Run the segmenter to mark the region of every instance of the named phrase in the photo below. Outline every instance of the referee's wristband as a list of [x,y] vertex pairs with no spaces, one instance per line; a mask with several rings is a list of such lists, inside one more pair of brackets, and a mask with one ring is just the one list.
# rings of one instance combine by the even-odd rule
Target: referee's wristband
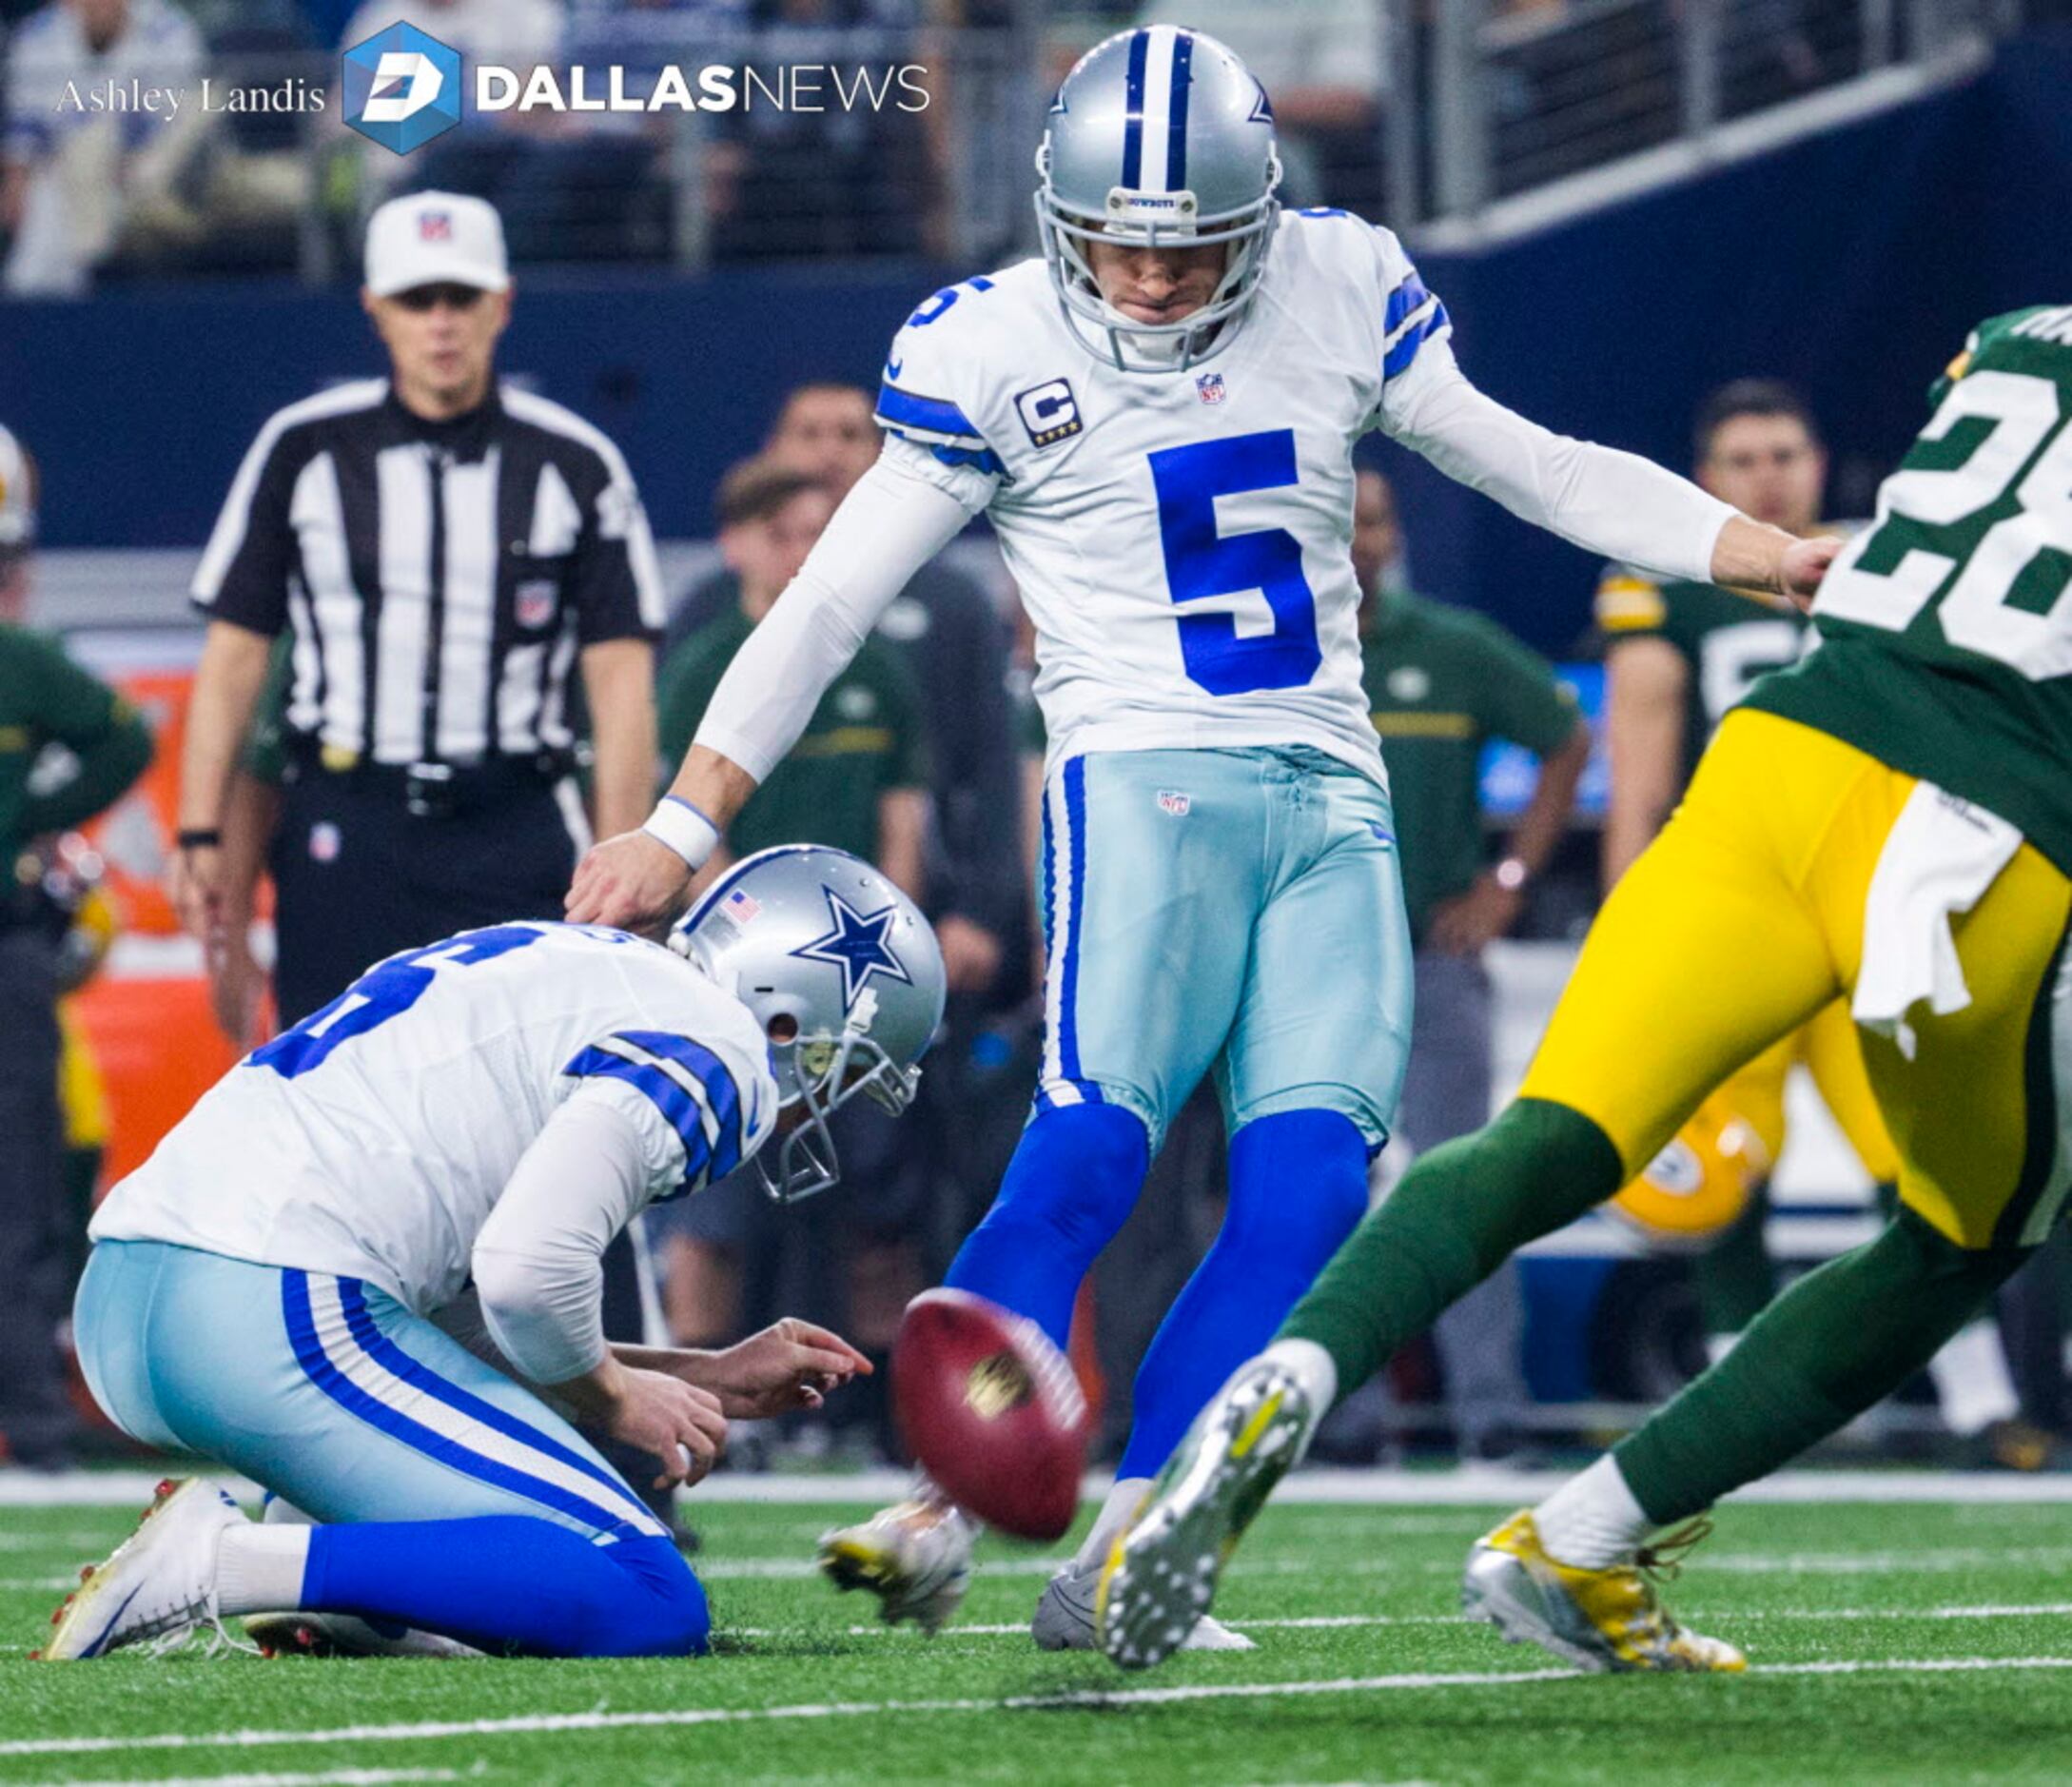
[[692,803],[673,795],[664,796],[640,829],[671,849],[694,871],[703,866],[718,844],[721,834],[709,818]]

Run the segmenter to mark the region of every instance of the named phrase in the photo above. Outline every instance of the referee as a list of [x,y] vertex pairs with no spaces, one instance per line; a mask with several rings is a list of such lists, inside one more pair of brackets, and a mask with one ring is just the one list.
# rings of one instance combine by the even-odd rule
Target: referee
[[[174,888],[186,922],[221,958],[224,925],[241,903],[222,849],[232,774],[265,678],[274,636],[291,632],[283,734],[286,760],[270,857],[277,892],[275,992],[283,1024],[293,1024],[335,996],[372,961],[469,926],[519,917],[559,918],[562,892],[591,833],[635,828],[650,806],[655,767],[652,646],[662,614],[657,564],[640,501],[621,453],[597,430],[563,407],[494,380],[493,356],[512,305],[501,222],[481,199],[422,191],[383,204],[369,220],[363,304],[391,358],[390,376],[334,387],[275,413],[243,461],[191,589],[209,624],[186,730]],[[578,791],[570,677],[579,669],[592,740],[590,815]]]

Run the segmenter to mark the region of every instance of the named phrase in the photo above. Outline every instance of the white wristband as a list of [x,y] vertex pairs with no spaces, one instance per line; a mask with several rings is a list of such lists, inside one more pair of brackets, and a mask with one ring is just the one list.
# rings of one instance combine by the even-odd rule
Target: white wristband
[[674,795],[665,795],[640,829],[678,854],[693,871],[703,865],[719,843],[720,834],[709,818],[691,803]]

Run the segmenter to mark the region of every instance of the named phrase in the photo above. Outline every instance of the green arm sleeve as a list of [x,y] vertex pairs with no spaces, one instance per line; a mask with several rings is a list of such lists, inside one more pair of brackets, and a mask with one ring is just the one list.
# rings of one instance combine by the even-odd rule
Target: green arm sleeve
[[152,737],[141,717],[107,685],[76,665],[53,643],[35,639],[25,647],[43,660],[34,665],[29,684],[37,693],[32,723],[45,735],[68,746],[78,758],[78,772],[49,793],[24,801],[20,827],[26,835],[63,830],[81,823],[113,803],[142,774],[152,756]]

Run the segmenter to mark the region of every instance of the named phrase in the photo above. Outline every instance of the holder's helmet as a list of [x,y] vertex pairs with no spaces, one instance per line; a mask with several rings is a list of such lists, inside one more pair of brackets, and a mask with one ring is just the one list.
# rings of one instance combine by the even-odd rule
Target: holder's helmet
[[770,1195],[787,1203],[827,1189],[838,1181],[839,1166],[826,1118],[860,1092],[895,1116],[909,1105],[921,1075],[916,1064],[940,1024],[946,993],[945,971],[933,930],[909,899],[873,867],[837,848],[795,845],[772,848],[746,858],[722,876],[672,930],[669,943],[749,1008],[769,1040],[781,1111],[803,1106],[807,1116],[756,1157],[756,1168]]

